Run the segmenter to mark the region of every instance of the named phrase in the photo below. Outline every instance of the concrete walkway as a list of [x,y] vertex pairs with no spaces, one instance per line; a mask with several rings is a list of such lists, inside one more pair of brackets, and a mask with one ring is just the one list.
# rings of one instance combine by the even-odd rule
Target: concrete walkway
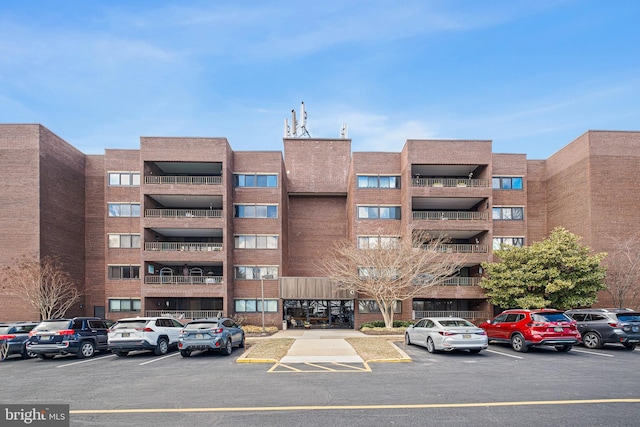
[[281,359],[279,363],[304,363],[308,362],[317,363],[327,362],[350,363],[363,363],[362,359],[355,351],[351,345],[346,342],[344,338],[351,337],[365,337],[366,335],[358,331],[352,330],[322,330],[288,329],[276,333],[272,337],[281,338],[294,338],[295,340],[288,352],[286,356]]

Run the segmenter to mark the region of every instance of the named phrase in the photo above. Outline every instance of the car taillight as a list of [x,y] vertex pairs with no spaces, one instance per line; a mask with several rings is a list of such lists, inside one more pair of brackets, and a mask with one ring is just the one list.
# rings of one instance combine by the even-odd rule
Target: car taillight
[[617,328],[621,327],[621,325],[617,323],[613,322],[608,324],[610,325],[608,326],[614,327],[612,328]]
[[486,331],[479,331],[474,334],[481,335],[486,335]]
[[153,332],[155,331],[151,328],[147,327],[143,328],[135,328],[136,331],[149,332]]
[[454,333],[447,331],[439,331],[440,334],[444,336],[451,336],[455,335]]
[[531,322],[525,325],[528,327],[544,327],[546,324],[543,322]]
[[217,334],[224,332],[223,331],[223,329],[221,328],[211,328],[211,332]]
[[8,340],[16,338],[16,335],[0,335],[0,340]]
[[61,330],[56,332],[56,335],[60,335],[65,336],[73,335],[75,334],[75,330]]
[[32,331],[29,332],[28,336],[31,337],[35,335],[36,335],[37,332],[32,330]]

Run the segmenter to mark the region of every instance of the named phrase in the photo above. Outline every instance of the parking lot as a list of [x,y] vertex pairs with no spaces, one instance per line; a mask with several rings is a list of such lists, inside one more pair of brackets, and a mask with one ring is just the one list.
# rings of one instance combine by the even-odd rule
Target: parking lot
[[413,359],[412,363],[370,363],[368,369],[337,370],[327,369],[282,370],[272,364],[235,363],[242,351],[236,348],[229,358],[218,354],[195,354],[186,360],[175,351],[159,357],[149,353],[133,353],[123,358],[108,353],[82,360],[71,357],[57,357],[51,360],[31,360],[9,359],[0,364],[1,387],[0,401],[6,403],[38,402],[71,404],[71,425],[219,425],[233,423],[289,426],[304,425],[404,425],[420,423],[428,418],[435,425],[529,425],[534,418],[536,425],[637,425],[640,412],[640,352],[612,346],[597,351],[578,346],[568,353],[560,353],[551,348],[535,348],[526,353],[516,353],[507,345],[492,345],[480,354],[458,353],[431,354],[421,347],[398,344]]

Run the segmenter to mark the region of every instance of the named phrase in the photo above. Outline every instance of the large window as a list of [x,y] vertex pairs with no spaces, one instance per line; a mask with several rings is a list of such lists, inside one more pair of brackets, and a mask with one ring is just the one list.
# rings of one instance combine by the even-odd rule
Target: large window
[[[381,313],[379,306],[375,300],[358,300],[359,313],[365,313],[363,314],[372,313]],[[402,313],[402,301],[396,301],[393,310],[395,314]]]
[[141,312],[141,299],[109,299],[109,312]]
[[278,235],[235,235],[235,249],[278,249]]
[[117,280],[138,279],[139,277],[140,265],[108,265],[108,278],[112,280]]
[[140,248],[140,234],[109,234],[108,237],[109,248]]
[[366,175],[361,175],[357,177],[357,182],[358,188],[382,188],[395,189],[400,188],[400,176],[388,176]]
[[524,220],[524,207],[494,207],[492,211],[492,220]]
[[400,241],[400,237],[396,236],[358,236],[358,249],[374,249],[379,247],[386,248],[392,248],[396,246]]
[[140,217],[140,203],[108,203],[108,213],[109,217]]
[[493,249],[495,250],[499,249],[503,246],[509,246],[524,247],[524,237],[493,237]]
[[277,174],[234,174],[234,187],[277,187]]
[[523,190],[523,177],[493,177],[492,180],[492,189],[513,190]]
[[400,206],[358,206],[358,219],[401,219],[401,210]]
[[[262,312],[262,299],[235,299],[235,311],[239,313],[243,313]],[[278,299],[264,299],[265,306],[264,311],[267,312],[278,312]]]
[[109,172],[108,174],[109,186],[140,186],[140,172]]
[[276,205],[243,204],[242,205],[238,204],[239,205],[234,205],[234,218],[278,218],[278,206]]
[[278,266],[234,266],[234,279],[259,280],[266,276],[270,276],[269,280],[278,278]]

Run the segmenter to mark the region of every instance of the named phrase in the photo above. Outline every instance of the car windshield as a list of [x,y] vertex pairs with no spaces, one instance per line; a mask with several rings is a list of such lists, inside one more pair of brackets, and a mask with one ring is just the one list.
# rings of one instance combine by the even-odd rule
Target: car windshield
[[207,329],[214,328],[218,326],[218,322],[192,322],[194,323],[190,323],[185,326],[185,329],[192,330],[203,329]]
[[619,321],[624,322],[640,322],[640,313],[630,313],[628,314],[618,314],[617,316]]
[[532,319],[533,317],[534,322],[569,322],[572,320],[563,313],[559,312],[560,313],[536,313],[532,314]]
[[111,329],[127,329],[144,328],[146,324],[149,321],[142,319],[143,320],[139,320],[135,319],[137,320],[125,321],[120,321],[113,325]]
[[66,329],[70,329],[70,320],[60,320],[58,321],[43,321],[32,330],[37,331],[54,331]]
[[457,319],[455,320],[443,320],[437,321],[444,327],[476,327],[473,324],[463,319]]

